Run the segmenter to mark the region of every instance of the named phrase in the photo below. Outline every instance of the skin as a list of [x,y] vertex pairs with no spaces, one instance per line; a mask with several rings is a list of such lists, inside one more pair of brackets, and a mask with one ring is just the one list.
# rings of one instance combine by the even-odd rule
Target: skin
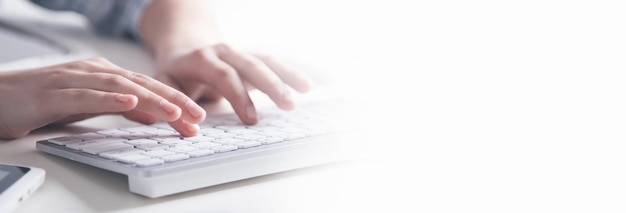
[[62,124],[85,119],[99,115],[115,113],[123,114],[126,118],[139,122],[149,124],[155,122],[159,119],[172,122],[175,129],[185,136],[191,136],[197,134],[198,128],[194,123],[200,123],[207,113],[191,99],[182,93],[154,79],[144,75],[123,69],[102,58],[95,58],[87,60],[79,61],[48,67],[20,71],[0,73],[0,129],[0,138],[17,138],[25,135],[34,129],[51,124]]
[[120,114],[128,119],[149,125],[160,120],[166,121],[183,136],[195,136],[199,128],[197,124],[204,120],[206,113],[195,101],[216,101],[224,99],[230,102],[234,110],[245,124],[254,124],[258,122],[257,111],[247,91],[255,88],[268,95],[279,108],[286,110],[294,109],[295,105],[288,87],[300,92],[306,92],[311,89],[312,84],[309,78],[268,56],[246,53],[221,42],[217,35],[209,1],[205,0],[155,0],[145,11],[141,19],[140,30],[142,40],[154,58],[156,73],[154,78],[123,69],[102,58],[97,58],[34,69],[0,73],[0,138],[9,139],[23,136],[35,129],[53,124],[64,124],[106,114]]
[[144,42],[148,47],[156,61],[156,78],[166,84],[183,92],[195,100],[204,100],[215,101],[225,98],[243,122],[247,124],[254,124],[259,122],[254,104],[247,93],[249,89],[255,88],[268,95],[279,108],[286,110],[294,109],[295,104],[289,91],[288,86],[299,92],[308,92],[312,86],[312,81],[306,76],[291,69],[282,63],[268,56],[246,53],[220,41],[211,12],[211,2],[206,0],[159,0],[152,3],[147,9],[142,19],[140,31]]

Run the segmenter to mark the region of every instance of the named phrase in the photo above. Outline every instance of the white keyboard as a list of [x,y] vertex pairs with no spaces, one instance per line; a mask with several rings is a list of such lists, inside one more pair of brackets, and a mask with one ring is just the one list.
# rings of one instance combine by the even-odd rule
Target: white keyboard
[[183,138],[165,123],[145,126],[104,130],[38,141],[37,149],[52,154],[111,171],[127,175],[129,180],[129,187],[132,192],[153,198],[234,181],[269,174],[332,162],[347,158],[345,146],[349,140],[351,130],[355,125],[346,118],[351,111],[342,104],[336,102],[332,104],[319,104],[311,103],[300,106],[295,110],[287,112],[272,108],[259,111],[259,124],[251,126],[243,125],[234,114],[209,117],[201,124],[200,135]]

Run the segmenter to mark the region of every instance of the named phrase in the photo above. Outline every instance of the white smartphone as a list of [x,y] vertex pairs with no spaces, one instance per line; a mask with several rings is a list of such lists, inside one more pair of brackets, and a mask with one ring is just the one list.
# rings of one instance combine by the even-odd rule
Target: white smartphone
[[33,167],[3,164],[0,164],[0,212],[13,212],[17,206],[32,193],[42,185],[45,179],[45,171],[42,169]]

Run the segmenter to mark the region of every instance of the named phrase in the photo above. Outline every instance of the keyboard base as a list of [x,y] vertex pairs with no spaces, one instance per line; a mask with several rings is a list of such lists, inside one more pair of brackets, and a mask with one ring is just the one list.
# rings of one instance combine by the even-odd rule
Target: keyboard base
[[146,177],[147,176],[128,176],[129,186],[131,192],[152,198],[155,198],[178,193],[217,185],[229,182],[297,169],[349,159],[349,155],[343,150],[339,150],[334,146],[320,146],[320,144],[313,144],[310,146],[302,146],[295,149],[291,149],[273,153],[255,156],[251,156],[206,167],[192,169],[185,171],[162,175]]

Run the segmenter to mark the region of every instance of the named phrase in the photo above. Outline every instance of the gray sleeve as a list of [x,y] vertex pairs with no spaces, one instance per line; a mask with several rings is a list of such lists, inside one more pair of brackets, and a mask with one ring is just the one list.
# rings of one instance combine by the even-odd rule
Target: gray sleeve
[[73,11],[84,15],[99,33],[111,36],[120,37],[125,37],[133,39],[140,40],[139,23],[144,11],[152,0],[30,0],[39,5],[52,10],[67,11]]

